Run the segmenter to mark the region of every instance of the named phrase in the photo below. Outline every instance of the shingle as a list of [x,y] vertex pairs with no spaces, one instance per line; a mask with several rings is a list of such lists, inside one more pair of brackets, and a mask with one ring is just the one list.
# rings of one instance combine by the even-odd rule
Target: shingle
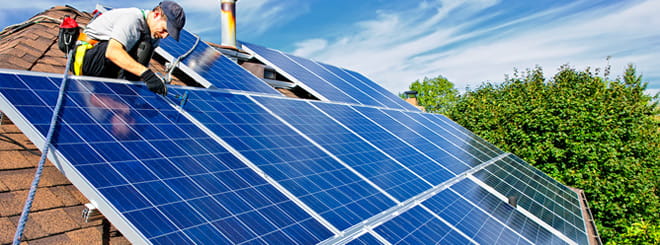
[[4,244],[11,243],[16,229],[16,225],[9,220],[9,218],[5,217],[0,217],[0,232],[1,230],[0,234],[0,244]]
[[[31,162],[26,159],[19,151],[13,150],[9,151],[5,150],[0,150],[0,158],[2,162],[0,165],[0,170],[8,170],[17,169],[28,168],[36,166],[37,162]],[[0,179],[0,182],[2,182],[2,179]]]
[[72,231],[65,233],[74,244],[100,244],[102,237],[102,231],[100,227],[89,227],[87,228]]
[[35,240],[31,240],[29,241],[29,245],[61,245],[76,244],[65,234],[56,234],[58,235],[54,235],[41,238]]
[[50,234],[56,234],[65,232],[73,230],[79,227],[74,220],[69,217],[63,209],[54,209],[38,212],[34,212],[34,216],[29,218],[40,224],[39,225],[42,229]]
[[24,134],[8,133],[0,133],[0,150],[16,150],[35,149],[36,147]]
[[81,203],[72,193],[71,195],[70,189],[65,186],[57,186],[53,187],[50,187],[49,190],[62,202],[64,206],[71,206],[80,205]]
[[[35,194],[32,205],[31,212],[51,209],[64,206],[62,202],[47,188],[38,188]],[[20,205],[24,205],[27,198],[28,190],[22,191],[11,192],[16,200]],[[17,211],[19,211],[23,208],[21,208]]]
[[[35,239],[45,237],[49,235],[49,233],[43,230],[35,220],[34,218],[36,213],[31,213],[28,215],[28,219],[23,231],[22,241]],[[12,234],[16,232],[16,227],[18,223],[20,216],[13,216],[8,218],[14,226]]]

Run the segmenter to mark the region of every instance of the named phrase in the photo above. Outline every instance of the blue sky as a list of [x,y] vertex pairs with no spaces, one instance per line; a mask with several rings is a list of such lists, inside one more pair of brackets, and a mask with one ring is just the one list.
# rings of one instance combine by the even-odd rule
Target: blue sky
[[[660,13],[660,0],[628,0],[624,1],[586,0],[536,0],[532,1],[484,0],[465,0],[392,1],[378,0],[351,1],[341,0],[240,0],[237,4],[238,39],[359,71],[396,93],[406,90],[411,82],[426,77],[445,76],[460,90],[478,87],[483,81],[500,82],[516,68],[520,70],[541,66],[549,78],[564,63],[581,70],[587,67],[602,68],[608,64],[607,57],[612,68],[611,78],[622,75],[627,64],[633,63],[648,84],[648,94],[660,93]],[[220,42],[219,0],[180,0],[188,16],[186,29],[199,34],[207,41]],[[4,27],[27,19],[37,13],[53,6],[67,4],[86,11],[93,10],[97,2],[89,1],[74,1],[34,0],[29,2],[15,1],[5,2],[0,10],[0,26]],[[98,2],[115,8],[132,6],[149,9],[158,3],[116,0]]]

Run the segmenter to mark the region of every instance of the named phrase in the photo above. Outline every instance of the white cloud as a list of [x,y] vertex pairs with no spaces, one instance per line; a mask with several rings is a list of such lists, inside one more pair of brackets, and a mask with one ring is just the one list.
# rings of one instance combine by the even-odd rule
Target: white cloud
[[[467,86],[474,88],[480,85],[482,81],[503,81],[505,73],[512,73],[514,67],[525,69],[539,65],[545,69],[547,75],[552,75],[560,65],[567,63],[581,70],[588,66],[604,67],[606,63],[605,58],[611,55],[612,75],[621,74],[628,63],[635,63],[645,78],[651,77],[660,78],[660,56],[660,46],[657,41],[660,37],[660,16],[655,13],[660,7],[660,2],[651,0],[626,8],[622,5],[600,9],[585,10],[576,14],[565,14],[580,7],[581,2],[548,10],[495,26],[488,29],[478,29],[463,33],[464,27],[475,25],[484,19],[474,18],[474,14],[497,3],[496,1],[472,1],[468,2],[448,0],[434,3],[423,2],[414,8],[392,12],[380,11],[377,18],[355,24],[349,34],[327,42],[325,49],[310,53],[312,58],[359,71],[382,84],[392,92],[404,91],[413,80],[442,74],[455,83],[457,88],[462,89]],[[460,12],[459,17],[464,19],[459,26],[443,25],[447,18],[457,19],[455,12]],[[559,15],[563,17],[528,25],[540,19],[548,19]],[[299,48],[304,47],[310,40],[301,41]],[[473,41],[463,45],[454,45],[466,40]],[[413,14],[433,12],[429,15]],[[518,26],[531,26],[524,29]]]
[[295,55],[303,57],[308,57],[319,51],[323,50],[327,47],[328,43],[325,39],[309,39],[302,42],[295,43],[296,49],[293,53]]

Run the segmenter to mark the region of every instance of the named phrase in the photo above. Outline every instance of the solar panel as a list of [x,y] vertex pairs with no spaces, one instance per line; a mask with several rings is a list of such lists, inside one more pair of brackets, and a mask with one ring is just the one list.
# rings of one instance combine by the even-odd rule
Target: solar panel
[[588,243],[588,242],[581,209],[579,205],[579,198],[576,193],[569,190],[564,186],[551,179],[544,174],[532,170],[530,166],[516,157],[511,157],[490,166],[474,174],[476,178],[496,190],[504,196],[517,198],[517,205],[526,210],[553,228],[580,244]]
[[354,132],[362,137],[375,146],[380,149],[399,162],[407,169],[427,182],[431,186],[437,185],[457,175],[451,172],[440,163],[417,149],[409,145],[398,136],[400,132],[386,130],[387,128],[380,125],[373,118],[369,118],[364,116],[350,107],[339,105],[323,103],[315,103],[316,106]]
[[279,72],[308,90],[317,97],[327,101],[342,102],[398,109],[404,109],[414,111],[420,111],[418,109],[378,85],[364,76],[356,72],[343,69],[330,65],[317,62],[290,54],[249,43],[243,43],[243,47],[254,54],[261,61],[273,67]]
[[[385,108],[293,99],[259,93],[234,93],[224,90],[170,86],[167,98],[153,94],[142,84],[73,77],[57,126],[50,158],[82,193],[132,242],[162,244],[216,243],[333,244],[421,244],[434,243],[467,244],[477,243],[530,244],[536,243],[581,244],[588,242],[577,194],[518,158],[502,151],[441,115]],[[42,115],[50,115],[56,102],[59,77],[42,73],[0,71],[0,107],[36,145],[42,145],[50,121]],[[518,198],[517,207],[507,203],[509,197]]]
[[188,112],[262,170],[339,230],[352,226],[396,204],[371,184],[308,140],[267,112],[246,96],[228,94],[209,91],[191,91],[190,99],[185,108]]
[[383,105],[379,101],[375,99],[370,95],[358,89],[340,77],[327,70],[322,66],[314,61],[293,55],[289,54],[283,54],[287,57],[317,76],[323,81],[327,83],[340,90],[351,97],[354,100],[362,104],[382,107]]
[[410,111],[418,111],[420,110],[409,103],[399,98],[382,87],[377,83],[371,80],[365,76],[355,71],[350,70],[346,69],[342,69],[347,73],[359,80],[367,86],[374,90],[378,93],[383,95],[396,103],[400,106]]
[[[336,156],[349,166],[399,201],[404,201],[430,188],[432,185],[422,179],[399,162],[377,148],[340,125],[306,102],[297,100],[278,100],[274,98],[267,98],[261,97],[255,99],[274,113],[309,137],[315,142]],[[406,147],[400,143],[401,147]]]
[[277,71],[296,83],[298,85],[302,87],[321,100],[326,100],[350,103],[359,103],[347,94],[308,70],[299,64],[295,62],[279,51],[260,46],[253,44],[242,42],[243,48],[251,52],[263,62],[277,70]]
[[[284,195],[178,111],[169,103],[149,91],[142,85],[73,80],[70,84],[55,134],[51,159],[85,196],[97,205],[99,209],[129,240],[139,243],[239,243],[244,242],[277,243],[314,243],[330,237],[332,233],[320,223]],[[34,143],[42,145],[48,126],[44,115],[51,114],[57,97],[57,85],[47,76],[0,74],[0,107]]]
[[179,68],[198,82],[206,87],[214,87],[222,89],[227,89],[270,94],[279,95],[279,93],[269,85],[229,59],[203,41],[197,41],[197,37],[185,30],[181,30],[180,35],[180,39],[178,42],[172,38],[168,38],[161,40],[156,52],[167,59],[171,63],[180,56],[186,53],[197,43],[197,44],[191,53],[180,61]]
[[345,81],[352,86],[373,98],[385,106],[385,107],[397,109],[411,109],[408,103],[404,101],[403,105],[401,104],[402,100],[388,91],[384,89],[377,84],[370,84],[355,77],[350,74],[344,69],[331,65],[322,63],[323,62],[316,62],[332,73]]

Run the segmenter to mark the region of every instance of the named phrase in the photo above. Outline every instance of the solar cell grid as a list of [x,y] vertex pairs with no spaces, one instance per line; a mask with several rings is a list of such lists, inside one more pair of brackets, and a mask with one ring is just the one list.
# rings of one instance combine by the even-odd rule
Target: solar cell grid
[[283,74],[287,74],[300,85],[307,88],[312,88],[309,92],[320,98],[325,98],[331,101],[354,103],[358,103],[358,102],[345,93],[328,83],[299,64],[289,58],[281,52],[249,43],[243,43],[243,47],[248,49],[258,56],[264,58],[261,60],[268,64]]
[[451,152],[461,159],[472,159],[470,160],[465,160],[467,164],[473,167],[481,163],[490,160],[498,155],[492,154],[491,155],[484,153],[489,150],[484,148],[479,144],[473,144],[476,142],[466,142],[451,134],[444,127],[434,127],[434,124],[423,124],[418,122],[407,116],[404,112],[388,110],[382,110],[382,111],[402,124],[415,131],[420,135],[432,141],[439,146]]
[[384,91],[387,94],[383,94],[383,91],[376,90],[366,84],[362,81],[352,76],[342,69],[332,65],[316,62],[326,69],[335,75],[339,77],[363,93],[368,95],[386,107],[396,109],[403,109],[407,108],[400,105],[393,100],[402,100],[396,96],[394,99],[388,91]]
[[[211,86],[223,89],[229,89],[279,95],[280,93],[275,90],[270,86],[226,57],[220,55],[219,51],[215,50],[204,42],[200,40],[191,53],[179,62],[187,66],[181,69],[195,79],[199,76],[209,82]],[[160,41],[160,48],[171,57],[170,62],[189,51],[194,45],[197,38],[185,30],[181,30],[179,43],[169,37]],[[211,57],[217,56],[214,60]],[[197,81],[203,84],[199,79]]]
[[454,138],[474,147],[485,154],[487,158],[494,158],[504,153],[504,152],[480,137],[472,133],[468,133],[456,128],[457,125],[448,124],[444,121],[439,119],[440,117],[444,117],[443,115],[428,113],[405,112],[404,114],[437,133],[441,131],[443,135]]
[[[266,98],[255,98],[261,103],[315,141],[365,177],[390,194],[399,201],[403,201],[432,187],[410,171],[381,152],[375,147],[369,144],[312,106],[303,101],[285,100]],[[346,105],[337,106],[351,110]]]
[[511,228],[506,226],[467,200],[462,197],[452,189],[447,189],[421,203],[428,209],[478,243],[483,244],[531,244],[529,241],[523,238]]
[[361,245],[380,244],[384,244],[381,242],[376,238],[372,235],[368,233],[366,233],[361,236],[357,237],[359,238],[354,239],[347,243],[349,245]]
[[524,215],[507,203],[499,199],[495,196],[479,186],[475,183],[469,180],[465,180],[455,184],[451,187],[454,191],[481,208],[486,212],[526,238],[534,244],[567,244],[562,239]]
[[389,97],[391,101],[393,101],[402,107],[410,111],[418,111],[420,110],[409,103],[393,94],[387,90],[365,76],[357,72],[346,69],[343,70],[373,89],[374,90],[383,95]]
[[580,202],[576,201],[568,203],[572,205],[566,206],[555,200],[561,200],[556,190],[548,189],[551,185],[541,183],[535,188],[528,183],[538,182],[540,179],[529,178],[519,171],[520,167],[515,168],[512,159],[508,158],[503,161],[497,163],[490,166],[485,169],[473,175],[507,197],[515,195],[518,199],[518,206],[523,208],[549,225],[571,239],[579,243],[586,242],[586,235],[581,211],[575,209],[570,206]]
[[422,208],[418,206],[409,210],[374,229],[377,233],[383,237],[389,242],[393,244],[472,244],[472,242],[455,230],[444,223]]
[[385,130],[368,118],[362,115],[348,106],[323,103],[316,103],[315,105],[328,114],[367,140],[399,162],[405,167],[427,182],[431,186],[437,185],[445,181],[454,176],[451,172],[444,168],[427,156],[418,151],[403,141],[393,134]]
[[475,166],[481,163],[482,161],[467,153],[464,150],[457,147],[451,142],[433,133],[432,135],[425,135],[418,132],[422,126],[411,120],[411,122],[400,123],[378,109],[363,107],[355,107],[357,111],[368,117],[394,134],[398,136],[414,147],[418,149],[449,170],[455,175],[462,173],[470,169],[470,166]]
[[[204,134],[163,100],[158,98],[143,86],[75,80],[69,83],[70,89],[58,122],[60,129],[54,143],[58,154],[64,158],[57,161],[63,168],[76,172],[67,174],[89,199],[99,201],[99,209],[133,241],[152,242],[173,241],[187,243],[192,241],[209,242],[239,242],[244,241],[265,242],[279,234],[278,241],[309,243],[319,241],[329,237],[331,233],[243,164],[225,149],[207,137],[191,137]],[[46,111],[55,104],[51,94],[56,91],[54,86],[39,90],[28,89],[27,85],[33,77],[1,74],[0,93],[3,99],[2,110],[6,112],[11,110],[24,115],[35,111],[25,110],[28,106]],[[226,222],[231,222],[233,229],[243,229],[240,233],[227,230]],[[44,136],[46,127],[38,127],[40,131],[29,133]],[[21,101],[34,101],[29,105],[21,106]],[[234,213],[242,207],[250,207],[240,213]],[[16,97],[16,91],[22,91],[22,98]],[[17,124],[29,123],[15,120]],[[276,219],[287,219],[277,223]],[[24,131],[30,127],[21,126]],[[185,126],[185,132],[180,126]]]
[[311,60],[289,54],[285,54],[285,55],[299,64],[322,79],[323,81],[340,90],[351,97],[355,101],[365,105],[380,106],[384,106],[380,102],[376,100],[366,93],[364,93],[368,91],[362,91],[357,89],[353,86],[343,79],[328,71],[321,66],[317,63]]
[[199,118],[202,123],[262,170],[330,223],[340,230],[351,226],[395,204],[359,177],[273,116],[245,96],[209,91],[191,91],[185,110],[194,117]]

